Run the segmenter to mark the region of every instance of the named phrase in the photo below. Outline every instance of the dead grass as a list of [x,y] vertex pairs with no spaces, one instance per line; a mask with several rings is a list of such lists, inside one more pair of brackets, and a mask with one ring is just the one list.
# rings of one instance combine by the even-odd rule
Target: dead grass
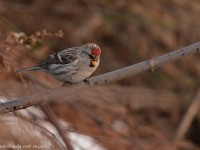
[[[62,1],[56,2],[49,0],[41,1],[26,1],[9,2],[5,1],[0,2],[0,34],[1,38],[0,45],[0,87],[1,95],[9,98],[25,95],[45,89],[34,82],[28,77],[14,73],[14,70],[32,65],[39,59],[43,58],[48,54],[68,47],[80,45],[87,42],[95,42],[99,44],[103,51],[101,64],[95,74],[99,74],[141,61],[198,41],[200,37],[200,33],[199,29],[200,23],[198,16],[199,12],[199,1],[192,1],[186,0],[182,2],[174,1],[149,1],[143,0],[139,2],[123,1],[100,1],[96,2],[88,0],[86,1]],[[167,149],[182,150],[187,149],[194,150],[199,149],[199,141],[192,138],[185,139],[177,143],[173,143],[175,133],[189,102],[193,97],[199,85],[199,56],[191,56],[183,59],[174,64],[170,64],[158,71],[151,73],[142,74],[138,76],[121,81],[114,85],[103,87],[98,87],[81,92],[66,99],[73,102],[58,101],[51,104],[58,117],[71,124],[71,131],[92,136],[107,149],[120,149],[162,150]],[[7,117],[1,116],[0,144],[39,144],[41,139],[45,139],[57,148],[57,142],[49,137],[43,136],[38,138],[35,131],[47,134],[31,122],[23,121],[17,121],[20,117],[10,115]],[[31,75],[50,87],[55,87],[61,84],[44,73],[32,73]],[[9,117],[15,118],[12,121],[8,120]],[[15,33],[12,31],[20,31],[20,33]],[[192,134],[189,129],[188,135]],[[64,32],[58,31],[60,28]]]

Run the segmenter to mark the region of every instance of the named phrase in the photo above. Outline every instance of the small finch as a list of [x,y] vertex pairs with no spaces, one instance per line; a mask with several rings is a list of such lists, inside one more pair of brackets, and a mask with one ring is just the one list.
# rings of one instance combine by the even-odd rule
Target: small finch
[[50,55],[42,60],[35,66],[18,70],[15,72],[30,71],[35,71],[37,70],[46,72],[50,74],[56,79],[62,82],[69,83],[74,83],[82,81],[86,81],[86,79],[90,77],[91,74],[95,71],[99,64],[100,60],[101,48],[97,45],[92,43],[88,43],[79,47],[76,47],[68,48],[64,50],[54,54]]

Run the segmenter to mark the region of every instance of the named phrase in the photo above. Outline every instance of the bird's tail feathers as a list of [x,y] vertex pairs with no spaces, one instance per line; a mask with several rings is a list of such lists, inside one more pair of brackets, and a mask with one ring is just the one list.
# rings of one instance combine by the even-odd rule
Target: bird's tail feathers
[[37,66],[32,66],[34,67],[23,68],[16,71],[14,72],[19,72],[30,71],[41,70],[41,68]]

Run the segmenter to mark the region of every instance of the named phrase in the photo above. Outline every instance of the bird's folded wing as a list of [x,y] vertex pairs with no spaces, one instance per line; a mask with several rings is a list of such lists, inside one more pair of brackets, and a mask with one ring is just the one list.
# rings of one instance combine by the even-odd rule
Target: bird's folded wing
[[78,47],[72,47],[74,48],[69,48],[60,52],[52,54],[53,55],[50,55],[42,60],[38,63],[38,66],[46,68],[47,67],[50,65],[55,64],[69,64],[76,60],[77,58],[77,51]]

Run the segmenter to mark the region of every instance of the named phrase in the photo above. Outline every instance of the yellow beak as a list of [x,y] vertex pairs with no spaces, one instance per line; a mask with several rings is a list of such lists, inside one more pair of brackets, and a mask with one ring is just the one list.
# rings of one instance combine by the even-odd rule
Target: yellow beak
[[97,60],[95,59],[94,58],[91,62],[93,66],[96,66],[97,64]]

